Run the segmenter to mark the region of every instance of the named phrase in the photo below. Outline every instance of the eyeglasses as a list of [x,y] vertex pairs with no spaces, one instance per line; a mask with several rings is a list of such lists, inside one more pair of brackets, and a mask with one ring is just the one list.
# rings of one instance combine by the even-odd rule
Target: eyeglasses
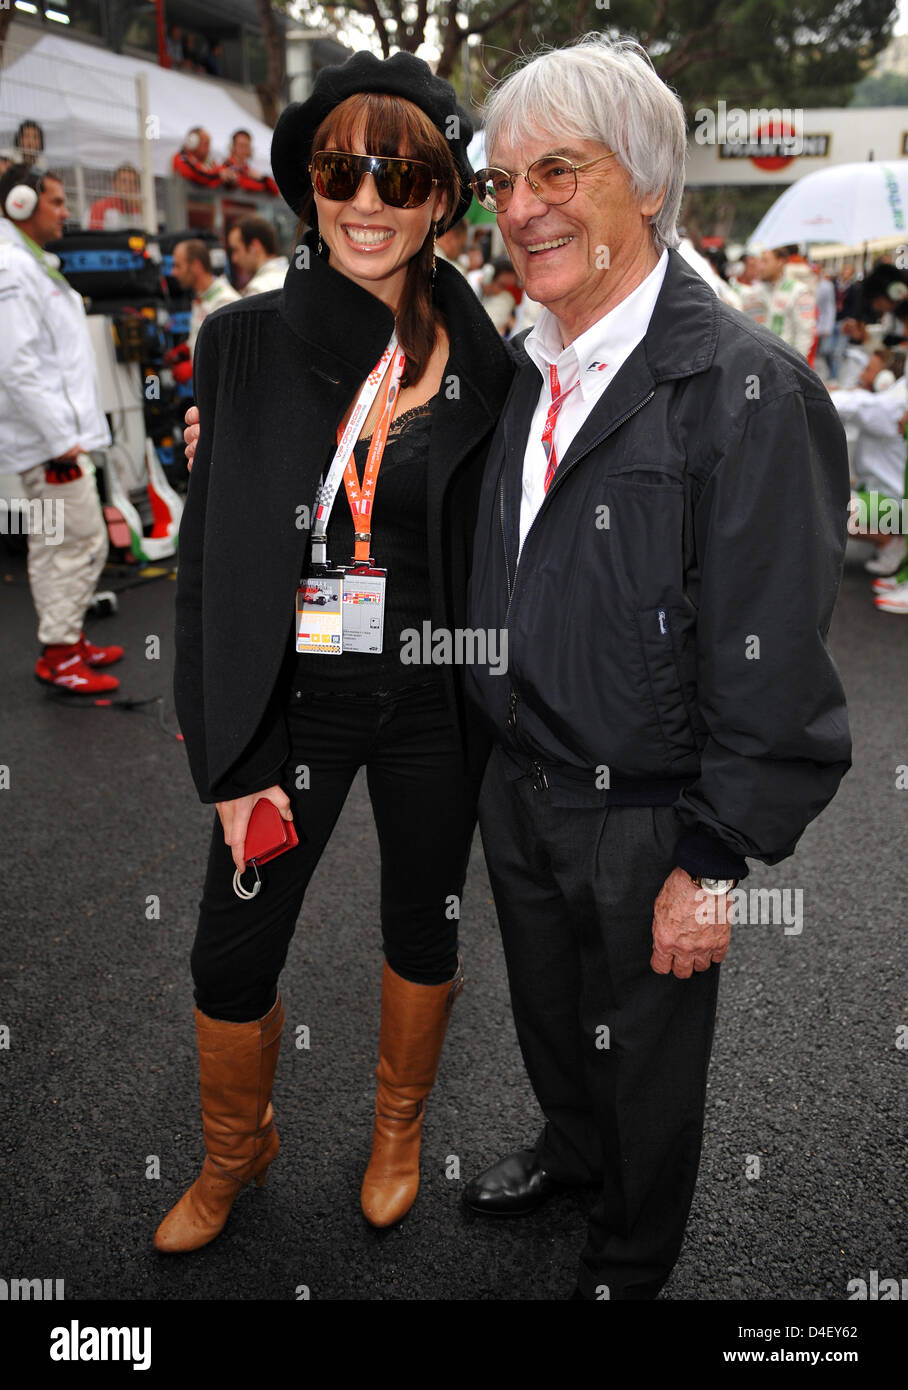
[[574,164],[565,157],[549,155],[534,161],[523,174],[512,174],[496,167],[484,168],[476,173],[472,181],[472,188],[479,203],[490,212],[502,213],[509,206],[516,182],[520,177],[524,177],[535,196],[546,204],[557,205],[568,202],[577,192],[577,172],[614,156],[617,152],[611,152],[581,164]]
[[354,197],[365,174],[372,174],[380,200],[391,207],[402,209],[416,208],[427,203],[438,180],[432,177],[430,166],[424,162],[407,158],[370,156],[332,150],[322,150],[313,155],[309,169],[316,193],[332,201],[347,201]]

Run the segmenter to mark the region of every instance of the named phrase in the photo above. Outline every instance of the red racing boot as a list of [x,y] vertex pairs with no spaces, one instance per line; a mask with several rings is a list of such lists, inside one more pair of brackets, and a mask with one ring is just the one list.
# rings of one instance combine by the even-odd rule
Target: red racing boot
[[114,645],[107,647],[97,646],[88,641],[83,631],[77,644],[81,649],[82,659],[86,666],[94,668],[107,666],[121,660],[124,654],[124,649],[120,646]]
[[105,693],[118,688],[119,682],[116,678],[96,672],[84,662],[80,642],[71,645],[55,644],[47,646],[35,666],[35,677],[42,683],[54,686],[70,693],[82,695],[95,695]]

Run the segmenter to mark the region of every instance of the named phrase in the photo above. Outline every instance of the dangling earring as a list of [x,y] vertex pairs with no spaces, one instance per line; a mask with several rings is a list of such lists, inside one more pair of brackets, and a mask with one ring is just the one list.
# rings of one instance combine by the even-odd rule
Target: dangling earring
[[430,282],[434,286],[436,280],[437,266],[435,251],[437,243],[437,237],[438,229],[440,222],[433,224],[433,248],[431,272],[431,278]]
[[323,242],[321,232],[319,232],[317,247],[317,255],[322,258],[323,248]]

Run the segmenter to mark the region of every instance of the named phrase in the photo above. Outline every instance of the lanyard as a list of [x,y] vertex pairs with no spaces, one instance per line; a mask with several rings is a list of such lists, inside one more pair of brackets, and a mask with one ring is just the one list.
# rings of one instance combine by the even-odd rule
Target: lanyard
[[544,482],[544,491],[548,490],[559,462],[554,441],[554,431],[560,411],[566,399],[580,383],[579,379],[566,391],[562,391],[556,366],[550,363],[550,401],[541,440],[547,464]]
[[[314,564],[327,565],[326,532],[334,502],[342,477],[345,483],[355,529],[355,562],[370,563],[371,513],[378,473],[399,391],[399,383],[405,367],[405,352],[398,348],[396,329],[383,354],[365,381],[340,437],[332,463],[317,496],[312,541],[312,560]],[[352,449],[384,379],[385,387],[379,421],[373,434],[360,490]]]

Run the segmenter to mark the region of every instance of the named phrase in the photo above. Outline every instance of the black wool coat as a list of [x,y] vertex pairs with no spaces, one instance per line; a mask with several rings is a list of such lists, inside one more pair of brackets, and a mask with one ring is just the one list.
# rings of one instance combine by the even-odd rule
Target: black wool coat
[[[292,263],[283,288],[222,307],[204,322],[195,349],[194,384],[202,424],[179,534],[176,604],[174,697],[193,778],[203,803],[232,799],[277,783],[290,750],[285,715],[293,669],[296,588],[307,567],[317,485],[335,450],[337,426],[390,339],[394,316],[386,306],[310,252],[308,267]],[[435,293],[452,344],[430,430],[427,502],[432,624],[452,630],[467,626],[466,601],[479,492],[487,450],[514,374],[510,355],[469,285],[456,269],[439,260]],[[478,775],[488,746],[464,698],[462,666],[442,670],[448,700],[462,738],[466,769]]]

